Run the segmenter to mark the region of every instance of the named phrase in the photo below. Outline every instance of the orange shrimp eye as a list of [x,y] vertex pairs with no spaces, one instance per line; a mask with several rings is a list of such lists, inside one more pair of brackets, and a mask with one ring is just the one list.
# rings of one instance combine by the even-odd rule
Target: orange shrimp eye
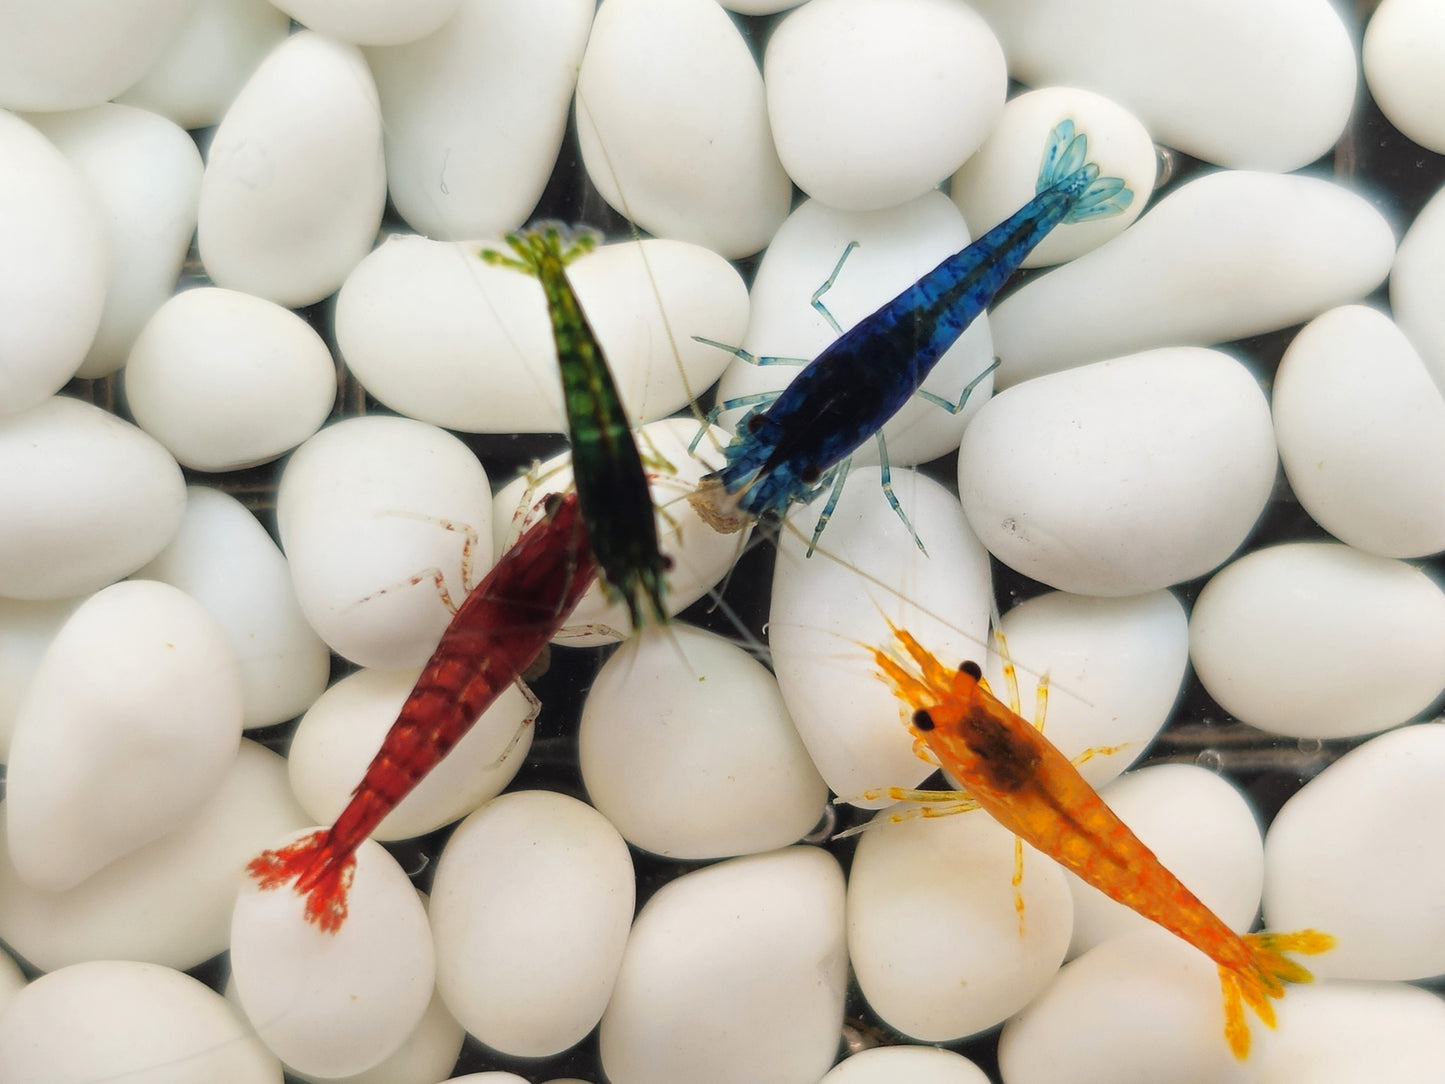
[[970,660],[960,664],[958,670],[976,681],[981,679],[982,675],[981,669],[977,663]]
[[919,709],[912,715],[912,724],[915,729],[925,732],[931,731],[935,728],[935,724],[929,712],[925,709]]

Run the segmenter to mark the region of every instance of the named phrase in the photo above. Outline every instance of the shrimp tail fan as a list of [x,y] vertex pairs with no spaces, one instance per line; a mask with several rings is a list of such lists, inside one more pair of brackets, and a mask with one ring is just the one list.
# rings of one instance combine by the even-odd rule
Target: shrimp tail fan
[[328,844],[328,831],[323,829],[301,838],[279,849],[266,851],[249,862],[246,870],[262,890],[272,890],[295,881],[294,890],[306,898],[305,919],[325,932],[335,934],[347,916],[347,895],[355,873],[356,863],[354,855],[348,854],[340,861]]
[[1250,1036],[1244,1009],[1248,1005],[1266,1026],[1273,1028],[1277,1021],[1269,999],[1283,997],[1285,983],[1306,983],[1312,981],[1312,975],[1306,968],[1282,954],[1289,952],[1311,955],[1325,952],[1335,945],[1333,936],[1311,929],[1290,933],[1263,932],[1244,935],[1243,940],[1250,951],[1250,963],[1238,968],[1220,965],[1219,969],[1225,1009],[1225,1034],[1234,1055],[1241,1060],[1247,1057],[1250,1047]]
[[1132,203],[1134,194],[1120,177],[1101,177],[1099,167],[1087,159],[1087,135],[1077,131],[1072,119],[1064,119],[1051,131],[1045,149],[1035,189],[1040,193],[1060,186],[1079,191],[1064,219],[1064,223],[1076,223],[1114,215],[1122,212]]

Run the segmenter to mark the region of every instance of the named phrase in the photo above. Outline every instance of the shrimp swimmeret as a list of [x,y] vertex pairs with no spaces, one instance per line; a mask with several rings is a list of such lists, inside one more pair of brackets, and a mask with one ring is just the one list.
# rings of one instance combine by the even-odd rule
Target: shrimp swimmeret
[[965,786],[950,805],[946,795],[893,788],[885,793],[898,800],[927,798],[932,815],[980,807],[1013,833],[1107,895],[1189,942],[1218,964],[1224,998],[1226,1035],[1233,1053],[1242,1060],[1249,1053],[1250,1037],[1243,1009],[1246,1004],[1271,1028],[1276,1018],[1268,999],[1283,996],[1283,982],[1311,982],[1310,972],[1281,953],[1316,954],[1334,947],[1334,937],[1318,931],[1236,934],[1182,884],[1105,804],[1065,755],[990,692],[977,664],[966,662],[956,670],[942,664],[908,632],[893,625],[896,642],[890,651],[870,647],[881,676],[913,711],[909,724],[919,755],[940,764]]

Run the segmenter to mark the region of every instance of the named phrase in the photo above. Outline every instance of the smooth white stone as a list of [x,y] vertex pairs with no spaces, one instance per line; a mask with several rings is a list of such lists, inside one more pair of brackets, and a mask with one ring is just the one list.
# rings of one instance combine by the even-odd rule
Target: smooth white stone
[[1445,152],[1445,127],[1437,104],[1445,97],[1445,9],[1431,0],[1384,0],[1371,16],[1364,36],[1362,56],[1365,79],[1373,99],[1390,122],[1415,142],[1438,153]]
[[1439,1079],[1445,1056],[1445,1004],[1437,993],[1402,984],[1333,982],[1293,988],[1278,1008],[1279,1030],[1257,1029],[1257,1049],[1251,1056],[1251,1079],[1258,1084],[1353,1084],[1364,1080],[1376,1084],[1418,1084]]
[[490,1071],[449,1078],[442,1084],[528,1084],[525,1078],[503,1071]]
[[435,956],[425,910],[403,871],[379,844],[367,839],[356,851],[355,877],[349,889],[347,921],[334,933],[324,933],[303,918],[303,901],[289,888],[263,890],[252,880],[244,878],[232,916],[230,953],[237,994],[260,1039],[282,1060],[304,1073],[332,1077],[356,1074],[395,1054],[420,1021],[431,999],[435,974]]
[[[933,191],[901,207],[875,212],[841,212],[814,200],[802,204],[781,227],[762,260],[751,293],[751,317],[740,345],[756,356],[812,359],[839,336],[807,300],[830,276],[850,241],[859,242],[821,300],[844,330],[856,325],[971,240],[961,215],[943,194]],[[882,429],[891,465],[906,466],[934,459],[955,449],[970,418],[992,392],[992,377],[985,377],[957,416],[919,397],[904,406]],[[993,347],[986,318],[980,317],[939,361],[921,387],[955,404],[970,381],[993,362]],[[783,390],[802,369],[801,364],[751,365],[737,358],[731,362],[718,385],[718,401]],[[865,440],[855,454],[855,465],[878,462],[876,440]],[[745,411],[740,407],[722,415],[724,427],[736,426]],[[717,339],[730,345],[738,340]]]
[[438,951],[438,989],[450,1010],[468,1031],[490,1047],[520,1058],[549,1056],[573,1046],[593,1029],[607,1004],[621,962],[634,910],[634,872],[626,842],[599,812],[576,799],[548,791],[520,791],[497,798],[469,817],[450,838],[438,862],[431,904],[432,929]]
[[188,17],[144,75],[117,98],[120,102],[161,113],[188,130],[215,125],[262,59],[289,34],[290,19],[266,0],[193,0]]
[[0,952],[0,1016],[4,1013],[16,993],[23,989],[27,981],[18,964],[7,954]]
[[[701,476],[722,466],[724,456],[717,450],[728,438],[714,426],[692,455],[686,450],[700,427],[694,420],[665,419],[642,426],[636,434],[656,509],[660,552],[673,563],[665,577],[668,612],[676,614],[706,594],[725,577],[746,542],[746,534],[724,536],[703,523],[684,498],[694,490]],[[564,492],[572,483],[570,453],[564,453],[513,480],[496,493],[492,517],[496,553],[513,544],[532,517],[531,513],[547,494]],[[619,641],[628,635],[632,625],[623,602],[610,600],[601,582],[588,589],[555,640],[570,646],[591,646]],[[651,465],[645,457],[657,457]]]
[[956,499],[938,483],[909,470],[894,471],[893,488],[929,553],[921,553],[880,490],[876,467],[853,471],[814,556],[803,556],[824,502],[820,500],[791,514],[780,536],[768,627],[775,673],[793,721],[818,770],[833,791],[853,804],[877,806],[860,798],[869,787],[915,786],[935,769],[912,752],[912,740],[903,720],[910,712],[879,677],[869,649],[893,643],[889,622],[914,634],[924,646],[948,661],[982,655],[992,589],[987,553],[968,528]]
[[242,693],[239,665],[223,630],[198,603],[171,586],[144,580],[118,583],[92,596],[76,610],[47,648],[17,715],[8,764],[6,798],[10,855],[20,877],[33,887],[55,892],[73,887],[110,862],[181,826],[213,793],[234,762],[241,733]]
[[334,39],[365,45],[392,45],[413,41],[434,32],[455,13],[459,0],[426,0],[400,5],[383,0],[365,0],[339,5],[333,0],[282,0],[276,5],[305,27]]
[[108,104],[76,112],[35,115],[31,122],[67,156],[94,191],[104,212],[110,265],[100,326],[77,375],[90,380],[120,369],[145,321],[173,292],[195,228],[202,162],[194,142],[180,127],[158,115],[126,106]]
[[1137,113],[1158,140],[1200,158],[1230,167],[1290,171],[1324,155],[1341,135],[1355,101],[1356,61],[1351,35],[1329,0],[1179,0],[1163,5],[1147,0],[1052,0],[1022,4],[1007,0],[979,0],[974,4],[1001,38],[1013,77],[1031,85],[1058,84],[1085,88],[1107,95]]
[[938,1047],[899,1045],[874,1047],[851,1055],[834,1067],[819,1084],[899,1084],[906,1081],[926,1080],[933,1084],[990,1084],[987,1075],[972,1062],[959,1054]]
[[613,996],[602,1019],[599,1042],[603,1070],[611,1084],[721,1084],[744,1080],[754,1084],[813,1084],[828,1070],[836,1053],[847,982],[843,876],[832,855],[812,847],[795,847],[776,852],[734,859],[682,875],[659,889],[641,909],[629,938]]
[[282,1084],[282,1067],[216,992],[178,971],[148,963],[112,960],[78,964],[40,977],[16,995],[0,1019],[0,1078],[9,1081],[98,1081],[116,1078],[146,1084],[186,1080],[249,1084]]
[[1430,200],[1416,217],[1401,242],[1390,276],[1389,293],[1392,312],[1397,323],[1420,353],[1437,386],[1445,392],[1445,312],[1437,302],[1445,288],[1445,188],[1441,188]]
[[125,398],[138,425],[165,445],[183,466],[213,472],[243,469],[280,457],[317,431],[328,417],[336,395],[337,376],[332,356],[320,336],[300,317],[273,302],[234,290],[201,287],[180,293],[163,304],[139,333],[124,373]]
[[1273,422],[1284,470],[1300,503],[1313,518],[1343,542],[1384,557],[1420,557],[1445,549],[1445,400],[1418,353],[1387,315],[1365,306],[1347,306],[1327,312],[1307,325],[1286,350],[1273,381]]
[[[483,242],[440,242],[412,236],[393,236],[358,265],[338,295],[335,320],[337,342],[348,365],[371,394],[400,413],[449,428],[477,432],[562,432],[566,429],[552,328],[542,290],[534,278],[509,268],[488,266],[475,257]],[[724,342],[740,342],[748,324],[748,293],[737,271],[716,253],[684,242],[651,239],[605,246],[570,265],[567,273],[595,331],[633,423],[660,419],[694,400],[725,368],[729,355],[693,340],[694,334]]]
[[[438,239],[457,239],[498,234],[521,225],[539,201],[565,135],[568,110],[594,9],[590,0],[553,0],[547,3],[513,4],[500,0],[444,0],[456,13],[418,41],[366,51],[376,77],[386,129],[387,172],[391,197],[399,213],[417,231]],[[422,4],[371,4],[399,18],[414,19],[417,9],[438,8],[438,0]]]
[[1313,177],[1221,170],[1175,188],[1132,227],[1112,241],[1061,268],[1029,281],[989,314],[996,352],[1003,360],[996,380],[1000,387],[1079,364],[1157,346],[1204,345],[1238,339],[1302,322],[1332,307],[1364,297],[1386,278],[1396,245],[1388,222],[1366,199],[1344,187]]
[[[851,869],[847,902],[849,954],[857,981],[870,1006],[887,1024],[913,1038],[930,1042],[952,1041],[990,1029],[1032,1001],[1055,976],[1069,943],[1072,905],[1061,866],[1026,847],[1023,879],[1015,890],[1015,837],[980,811],[934,819],[917,819],[891,823],[889,812],[879,813],[858,844]],[[1020,897],[1024,903],[1022,917],[1015,908]]]
[[40,661],[53,638],[83,599],[77,598],[42,601],[28,601],[0,598],[0,764],[7,759],[17,713]]
[[1372,733],[1404,723],[1430,705],[1445,687],[1445,592],[1420,569],[1333,543],[1305,542],[1268,547],[1237,560],[1214,577],[1198,596],[1191,618],[1191,659],[1202,684],[1224,709],[1243,721],[1270,732],[1299,738],[1332,739]]
[[330,670],[330,654],[302,615],[284,557],[256,518],[236,500],[219,490],[189,486],[185,516],[177,535],[162,553],[138,572],[138,578],[159,580],[185,591],[215,618],[230,640],[241,668],[245,728],[269,725],[295,717],[313,703],[326,686]]
[[317,1076],[300,1072],[289,1066],[290,1073],[309,1084],[433,1084],[454,1068],[465,1040],[465,1032],[448,1011],[439,994],[434,994],[425,1013],[412,1033],[396,1052],[370,1069],[342,1078]]
[[[1224,1018],[1217,967],[1207,956],[1157,927],[1110,940],[1066,965],[1045,992],[1005,1025],[999,1041],[999,1062],[1003,1078],[1011,1084],[1094,1084],[1105,1081],[1168,1081],[1172,1084],[1244,1084],[1252,1080],[1247,1065],[1234,1059],[1224,1035]],[[1268,1030],[1251,1017],[1251,1034]]]
[[1082,594],[1112,596],[1142,593],[1199,577],[1222,563],[1247,537],[1272,492],[1277,461],[1268,404],[1252,372],[1220,351],[1180,347],[1147,351],[1049,375],[1008,389],[985,404],[963,436],[958,465],[959,492],[969,523],[992,553],[1010,567],[1057,588]]
[[6,239],[0,258],[0,355],[8,359],[0,376],[0,417],[34,407],[62,387],[82,364],[99,325],[107,286],[107,247],[105,217],[101,205],[81,174],[52,143],[19,118],[0,110],[0,159],[7,163],[4,187],[0,191],[0,231]]
[[[452,618],[430,575],[438,569],[456,604],[492,564],[490,491],[484,470],[469,449],[449,433],[409,419],[374,416],[350,419],[324,429],[294,452],[282,474],[277,495],[277,527],[304,615],[333,651],[363,666],[419,666],[429,657]],[[461,527],[476,532],[471,547],[471,583],[464,582],[463,555],[469,538]]]
[[1274,929],[1318,928],[1337,937],[1337,948],[1310,961],[1316,976],[1358,979],[1416,979],[1445,974],[1445,933],[1439,903],[1445,896],[1445,872],[1437,859],[1445,842],[1445,816],[1439,803],[1439,781],[1445,766],[1445,726],[1437,723],[1409,727],[1380,736],[1345,755],[1290,798],[1272,823],[1266,841],[1265,915]]
[[[1158,764],[1125,775],[1099,792],[1102,799],[1174,875],[1229,927],[1239,933],[1249,930],[1258,909],[1264,880],[1264,850],[1259,825],[1246,798],[1225,779],[1196,765]],[[1153,923],[1070,873],[1065,874],[1074,904],[1074,927],[1068,955],[1073,958],[1112,938],[1151,927]]]
[[291,798],[284,759],[260,746],[245,740],[230,770],[180,828],[120,858],[67,892],[50,892],[31,888],[20,879],[6,851],[0,853],[0,937],[35,966],[47,971],[91,959],[132,959],[183,969],[194,967],[226,949],[237,884],[246,863],[275,838],[311,823]]
[[[420,666],[396,670],[364,670],[345,676],[321,695],[301,719],[287,755],[292,787],[298,801],[316,823],[332,823],[343,810],[399,714],[420,673]],[[533,706],[515,685],[508,685],[446,757],[385,817],[371,835],[382,842],[423,835],[464,816],[501,792],[520,769],[531,746]]]
[[0,7],[0,107],[20,110],[53,111],[82,108],[102,104],[137,81],[187,19],[197,0],[78,0],[58,5],[49,0],[14,0]]
[[605,663],[594,680],[583,708],[579,733],[581,773],[590,799],[632,845],[674,859],[719,858],[771,850],[795,842],[814,827],[824,810],[828,792],[789,718],[775,679],[764,666],[728,640],[678,622],[665,628],[652,628],[631,639]]
[[651,233],[700,243],[730,258],[744,257],[764,247],[788,212],[792,187],[773,146],[762,77],[739,31],[714,0],[611,0],[598,13],[577,80],[577,124],[583,161],[592,182],[610,205]]
[[[1118,747],[1117,752],[1095,754],[1078,768],[1093,787],[1102,787],[1143,756],[1166,722],[1179,695],[1188,664],[1188,621],[1180,601],[1166,590],[1124,598],[1098,598],[1060,593],[1043,594],[1009,610],[1001,619],[1010,655],[1016,664],[1022,715],[1032,720],[1040,675],[1046,675],[1049,697],[1045,729],[1050,742],[1072,759],[1091,749]],[[1007,699],[1008,688],[1000,655],[991,651],[983,667],[996,695]]]
[[386,181],[380,109],[373,80],[359,49],[303,31],[288,38],[267,55],[228,108],[210,144],[200,191],[198,245],[206,269],[216,285],[258,295],[291,308],[309,305],[334,292],[373,244],[384,206]]
[[[797,6],[807,0],[719,0],[723,7],[731,11],[747,15],[770,15]],[[553,1082],[553,1084],[562,1084],[562,1082]]]
[[1003,49],[983,19],[971,8],[954,0],[814,0],[779,22],[768,39],[763,68],[769,118],[779,157],[792,180],[812,197],[842,210],[865,211],[894,207],[934,189],[982,145],[1003,107],[1007,82]]
[[1026,268],[1049,266],[1075,258],[1118,235],[1140,215],[1152,194],[1156,175],[1156,151],[1150,135],[1138,118],[1120,105],[1100,95],[1072,87],[1049,87],[1021,94],[1008,102],[984,143],[953,176],[950,191],[974,236],[980,236],[1025,206],[1035,196],[1043,153],[1053,129],[1065,120],[1073,120],[1077,132],[1087,136],[1088,160],[1099,167],[1101,176],[1122,178],[1134,196],[1122,213],[1083,222],[1060,224],[1050,233],[1021,264]]

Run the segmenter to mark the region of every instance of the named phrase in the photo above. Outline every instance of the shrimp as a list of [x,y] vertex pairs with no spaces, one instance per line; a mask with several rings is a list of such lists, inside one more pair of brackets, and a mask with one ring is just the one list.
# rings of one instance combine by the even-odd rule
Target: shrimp
[[595,247],[597,236],[589,232],[572,235],[556,223],[545,223],[530,229],[508,234],[505,239],[518,258],[513,259],[491,249],[480,252],[483,260],[535,274],[543,286],[550,314],[564,394],[576,487],[594,556],[610,589],[624,600],[634,629],[641,627],[646,616],[665,623],[669,616],[663,597],[668,560],[660,551],[654,510],[642,464],[620,397],[595,335],[568,280],[564,264]]
[[953,773],[968,790],[955,797],[953,809],[940,794],[891,788],[888,795],[901,800],[927,796],[932,816],[980,806],[1003,826],[1101,891],[1190,943],[1217,963],[1223,992],[1226,1037],[1235,1056],[1242,1060],[1249,1053],[1250,1037],[1243,1006],[1248,1005],[1268,1027],[1276,1026],[1270,999],[1284,996],[1283,982],[1311,982],[1310,972],[1281,953],[1318,954],[1334,946],[1333,936],[1309,929],[1287,934],[1267,932],[1239,935],[1229,928],[1174,876],[1097,795],[1066,756],[992,694],[976,663],[964,662],[956,671],[942,664],[908,632],[889,623],[896,638],[895,653],[870,647],[881,677],[913,711],[909,724],[917,754]]
[[[690,499],[700,515],[718,531],[731,532],[769,513],[783,514],[791,503],[809,503],[831,484],[832,494],[812,533],[815,546],[835,506],[852,453],[871,435],[879,440],[885,496],[923,549],[891,489],[881,427],[916,393],[957,415],[984,372],[965,388],[957,404],[919,390],[938,360],[987,307],[1010,275],[1056,225],[1119,214],[1134,196],[1119,177],[1100,178],[1098,165],[1087,162],[1087,138],[1067,119],[1052,130],[1037,180],[1037,194],[1023,208],[961,251],[949,257],[892,300],[841,335],[768,404],[749,396],[751,407],[726,451],[727,464],[704,479]],[[772,362],[716,343],[751,364]],[[842,258],[827,282],[814,296],[814,305],[842,267]]]
[[247,864],[248,873],[266,890],[294,881],[295,890],[306,898],[305,918],[329,934],[339,929],[347,916],[347,895],[355,870],[354,852],[382,820],[459,741],[494,700],[532,664],[597,576],[576,492],[564,496],[550,495],[539,503],[544,517],[524,532],[462,603],[349,801],[333,825],[279,849],[266,851]]

